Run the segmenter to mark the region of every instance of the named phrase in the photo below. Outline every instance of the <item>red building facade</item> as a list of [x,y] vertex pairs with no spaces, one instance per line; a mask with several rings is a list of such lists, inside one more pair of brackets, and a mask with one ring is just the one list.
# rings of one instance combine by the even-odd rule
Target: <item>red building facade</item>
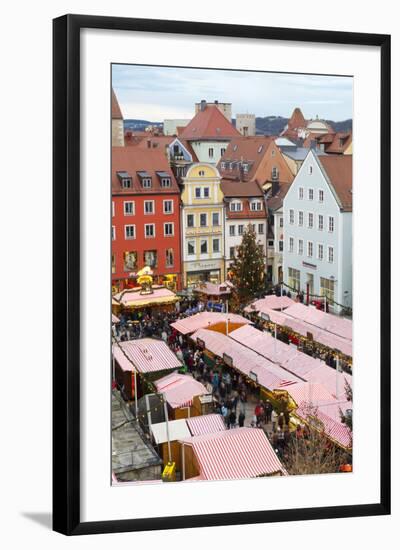
[[117,289],[136,286],[136,273],[146,265],[153,270],[154,283],[164,284],[170,288],[178,290],[181,286],[180,217],[180,192],[179,188],[164,152],[156,149],[143,149],[136,147],[113,147],[112,152],[112,285]]

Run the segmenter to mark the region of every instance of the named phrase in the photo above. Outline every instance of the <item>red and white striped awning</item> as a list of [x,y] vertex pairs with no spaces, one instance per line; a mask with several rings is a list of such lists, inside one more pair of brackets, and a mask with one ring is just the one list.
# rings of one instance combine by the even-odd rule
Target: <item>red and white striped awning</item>
[[154,382],[157,393],[162,393],[172,409],[183,407],[190,407],[193,403],[193,397],[200,395],[204,395],[209,393],[205,387],[191,376],[177,373],[173,373]]
[[196,436],[213,433],[226,430],[226,425],[221,414],[209,414],[207,415],[199,416],[186,419],[186,422],[192,436]]
[[300,303],[293,303],[285,312],[285,314],[299,320],[304,321],[316,327],[346,339],[352,341],[352,321],[348,319],[319,310],[313,307],[310,307]]
[[180,319],[170,325],[183,335],[192,333],[201,328],[206,328],[215,324],[228,321],[228,323],[243,324],[251,324],[251,321],[240,315],[228,313],[229,314],[214,312],[202,312],[186,318]]
[[263,430],[255,428],[248,428],[242,427],[206,435],[198,436],[182,440],[184,444],[192,447],[199,465],[200,474],[204,479],[212,480],[243,479],[269,475],[288,475],[268,440]]
[[295,301],[288,297],[284,296],[268,295],[261,299],[257,300],[245,308],[244,312],[252,313],[256,312],[261,311],[265,308],[269,308],[275,310],[285,309],[296,303]]
[[[157,340],[150,338],[145,338],[141,339],[133,340],[118,343],[113,345],[113,356],[123,371],[131,371],[135,368],[140,373],[147,373],[173,369],[181,367],[181,363],[165,342],[161,340]],[[133,366],[126,356],[133,362]]]
[[341,421],[340,409],[344,414],[347,409],[351,409],[352,407],[351,403],[347,401],[335,401],[333,402],[330,401],[326,403],[321,402],[317,405],[310,407],[305,403],[296,410],[296,415],[306,422],[310,423],[310,418],[315,417],[321,424],[323,431],[327,437],[345,448],[350,448],[352,445],[352,435],[350,429]]

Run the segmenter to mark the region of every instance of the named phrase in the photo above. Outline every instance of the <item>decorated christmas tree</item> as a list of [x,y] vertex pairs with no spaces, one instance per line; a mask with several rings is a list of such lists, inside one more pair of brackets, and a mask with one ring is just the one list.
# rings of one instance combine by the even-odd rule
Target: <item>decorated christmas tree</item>
[[234,286],[235,290],[235,297],[241,305],[246,303],[258,296],[265,289],[265,259],[262,245],[256,242],[256,235],[251,225],[249,225],[244,232],[241,243],[237,248],[236,258],[230,268],[230,279]]

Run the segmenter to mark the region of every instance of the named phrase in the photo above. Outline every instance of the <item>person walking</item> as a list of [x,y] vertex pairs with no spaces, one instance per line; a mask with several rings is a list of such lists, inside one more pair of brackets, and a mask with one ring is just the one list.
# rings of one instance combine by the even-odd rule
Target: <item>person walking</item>
[[273,409],[271,414],[272,424],[272,430],[275,432],[277,425],[278,416],[277,412]]
[[239,414],[239,415],[238,419],[239,427],[243,427],[244,425],[245,418],[245,414],[242,410]]
[[267,423],[271,423],[271,417],[273,408],[271,403],[268,399],[266,402],[265,409],[266,417],[266,421]]
[[229,429],[235,428],[236,424],[236,415],[234,411],[232,409],[229,415]]
[[281,429],[279,430],[283,430],[284,425],[284,421],[285,421],[283,412],[282,411],[279,415],[278,420],[278,427]]

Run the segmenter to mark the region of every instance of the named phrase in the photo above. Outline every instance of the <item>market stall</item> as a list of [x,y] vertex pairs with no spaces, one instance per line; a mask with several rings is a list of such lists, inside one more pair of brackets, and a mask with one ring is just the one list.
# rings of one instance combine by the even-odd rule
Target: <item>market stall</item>
[[181,374],[175,372],[155,381],[154,384],[157,393],[162,394],[167,404],[170,418],[172,419],[189,418],[193,416],[197,416],[201,414],[201,410],[198,410],[194,403],[194,397],[204,395],[210,394],[203,384],[195,380],[192,376]]

